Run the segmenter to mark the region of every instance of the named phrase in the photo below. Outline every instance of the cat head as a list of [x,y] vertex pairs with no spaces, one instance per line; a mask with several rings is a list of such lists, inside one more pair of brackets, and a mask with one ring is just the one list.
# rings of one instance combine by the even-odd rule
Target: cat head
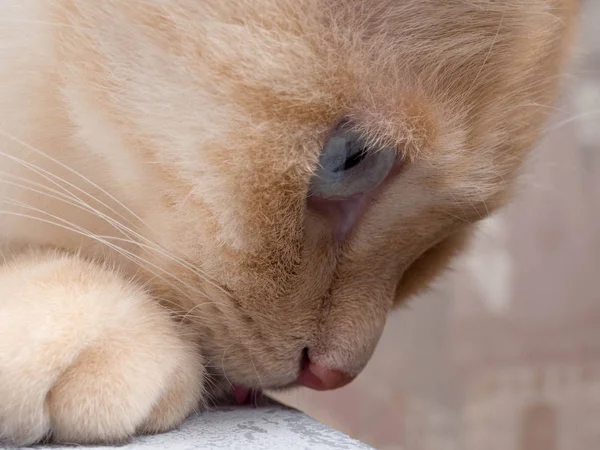
[[57,55],[64,70],[63,93],[80,133],[116,166],[130,178],[115,181],[126,188],[147,228],[145,234],[167,251],[146,253],[163,272],[155,287],[168,304],[176,303],[198,334],[202,351],[217,373],[242,386],[284,387],[298,383],[322,390],[340,386],[359,373],[369,360],[384,326],[386,315],[440,272],[465,243],[472,225],[505,203],[520,166],[536,138],[555,95],[575,6],[570,0],[485,1],[467,0],[424,1],[420,0],[171,0],[81,2],[62,0],[56,13],[61,23]]

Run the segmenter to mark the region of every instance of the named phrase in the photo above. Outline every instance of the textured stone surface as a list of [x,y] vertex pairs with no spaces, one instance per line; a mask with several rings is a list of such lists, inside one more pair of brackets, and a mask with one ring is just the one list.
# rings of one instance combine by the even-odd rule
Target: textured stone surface
[[[289,449],[300,450],[325,450],[336,449],[349,450],[370,449],[371,447],[361,443],[312,419],[299,411],[278,406],[270,406],[262,408],[235,408],[223,409],[205,413],[191,418],[178,430],[160,435],[142,437],[127,445],[116,447],[122,450],[147,450],[151,449],[190,450],[210,449],[251,450],[255,449],[266,450],[270,449],[277,450]],[[56,450],[62,447],[36,447],[40,449]],[[108,447],[89,447],[87,449],[106,450]]]

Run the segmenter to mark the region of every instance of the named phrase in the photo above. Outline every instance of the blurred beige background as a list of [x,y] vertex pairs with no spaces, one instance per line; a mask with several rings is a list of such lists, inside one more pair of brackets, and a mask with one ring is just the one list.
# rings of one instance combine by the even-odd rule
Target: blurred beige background
[[519,196],[512,206],[483,224],[475,248],[454,264],[454,270],[437,283],[430,293],[415,300],[392,317],[376,353],[367,370],[350,386],[334,393],[293,392],[285,400],[321,420],[382,450],[600,450],[600,0],[585,1],[579,56],[565,84],[565,92],[541,144],[532,157],[519,186]]

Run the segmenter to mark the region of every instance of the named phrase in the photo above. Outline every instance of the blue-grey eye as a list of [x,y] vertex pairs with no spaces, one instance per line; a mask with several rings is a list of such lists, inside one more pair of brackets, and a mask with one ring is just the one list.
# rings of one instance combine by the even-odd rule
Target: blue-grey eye
[[319,160],[319,166],[311,182],[310,195],[322,198],[345,198],[370,191],[375,188],[387,177],[394,165],[397,158],[396,148],[372,148],[367,142],[362,134],[342,124],[328,140],[324,147]]

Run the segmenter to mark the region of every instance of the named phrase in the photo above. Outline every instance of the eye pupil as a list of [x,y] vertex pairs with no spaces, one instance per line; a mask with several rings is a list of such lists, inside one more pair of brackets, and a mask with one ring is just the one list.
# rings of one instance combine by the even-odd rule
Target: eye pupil
[[359,151],[351,153],[346,159],[341,167],[336,170],[336,172],[343,171],[347,171],[355,167],[361,163],[367,156],[368,152],[366,147],[362,147]]

